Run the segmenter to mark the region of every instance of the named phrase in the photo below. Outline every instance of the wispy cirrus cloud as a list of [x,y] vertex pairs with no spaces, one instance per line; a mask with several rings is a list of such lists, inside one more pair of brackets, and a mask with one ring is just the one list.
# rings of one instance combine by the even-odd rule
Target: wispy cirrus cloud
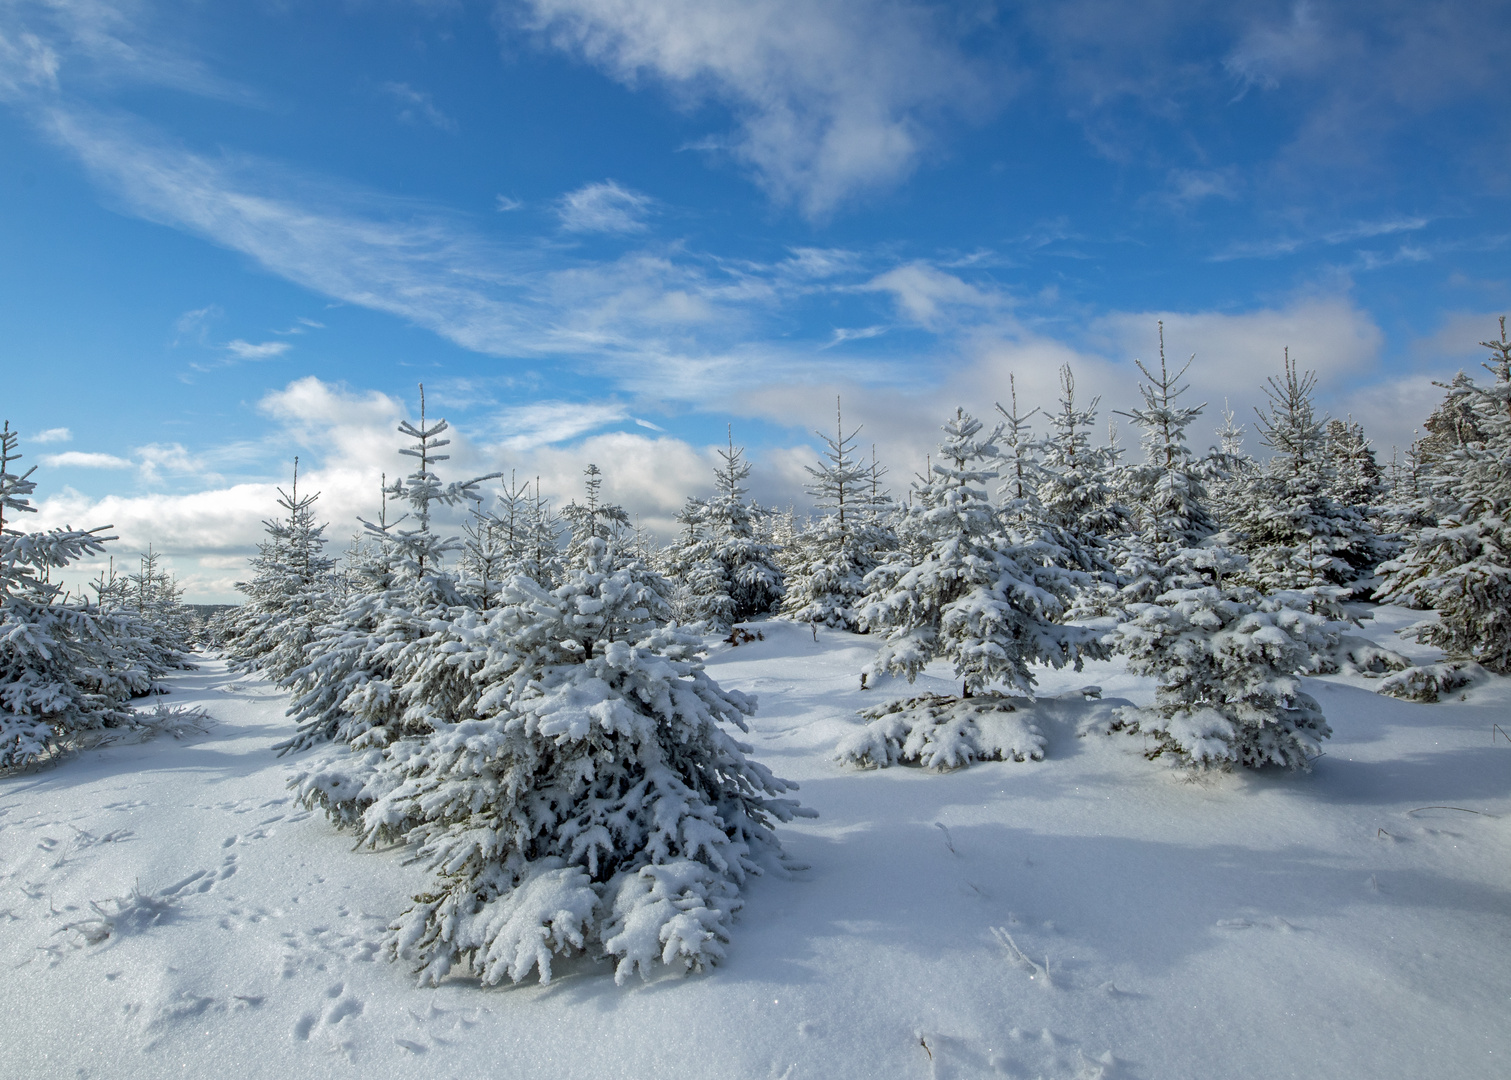
[[443,131],[454,133],[460,129],[457,121],[436,106],[430,93],[418,90],[403,82],[386,82],[381,85],[382,91],[399,103],[398,119],[404,123],[424,123]]

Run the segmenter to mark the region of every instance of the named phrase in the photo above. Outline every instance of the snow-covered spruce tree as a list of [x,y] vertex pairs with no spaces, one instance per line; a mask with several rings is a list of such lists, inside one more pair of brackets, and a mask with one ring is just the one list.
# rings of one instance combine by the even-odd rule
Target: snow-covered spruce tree
[[1422,528],[1400,559],[1386,565],[1386,583],[1380,598],[1438,609],[1438,621],[1414,627],[1417,640],[1442,648],[1450,657],[1475,661],[1495,673],[1511,674],[1511,346],[1502,316],[1499,339],[1481,343],[1492,352],[1486,367],[1493,379],[1487,386],[1461,375],[1449,387],[1452,409],[1460,418],[1461,445],[1443,454],[1432,486],[1441,508],[1438,526]]
[[1091,438],[1100,399],[1095,397],[1085,409],[1077,404],[1074,375],[1067,364],[1060,369],[1061,395],[1057,411],[1048,417],[1053,432],[1044,440],[1043,463],[1045,478],[1038,491],[1047,523],[1061,530],[1072,545],[1070,554],[1080,568],[1104,574],[1111,568],[1108,549],[1112,540],[1132,530],[1131,513],[1119,501],[1109,474],[1113,463],[1108,448],[1092,446]]
[[1124,707],[1113,727],[1146,737],[1150,759],[1166,755],[1181,765],[1198,769],[1275,766],[1306,769],[1330,731],[1316,700],[1304,692],[1295,673],[1309,663],[1325,619],[1229,582],[1243,562],[1219,547],[1204,550],[1211,584],[1169,590],[1152,603],[1131,605],[1131,619],[1118,625],[1112,637],[1116,650],[1126,658],[1129,672],[1157,680],[1156,700],[1150,708]]
[[19,515],[36,512],[27,496],[35,492],[34,467],[19,475],[10,469],[19,458],[19,436],[6,422],[0,430],[0,770],[27,765],[62,752],[84,733],[129,722],[124,706],[131,689],[108,671],[112,641],[98,608],[69,601],[53,574],[78,560],[101,554],[112,537],[101,535],[109,526],[84,531],[68,527],[24,534],[11,525]]
[[866,594],[865,578],[893,544],[879,516],[884,496],[875,489],[880,475],[857,459],[854,443],[860,427],[846,435],[837,398],[835,436],[816,431],[826,446],[818,468],[806,468],[815,481],[806,487],[818,509],[830,511],[789,544],[787,591],[782,603],[783,618],[852,631],[863,629],[859,610]]
[[690,597],[690,613],[716,632],[726,631],[735,623],[775,610],[785,593],[782,571],[772,545],[757,534],[756,518],[765,511],[745,502],[746,489],[740,486],[752,468],[743,458],[743,449],[733,446],[731,429],[728,450],[718,452],[724,463],[716,472],[717,490],[688,521],[689,538],[670,559],[677,567],[677,582]]
[[1051,478],[1043,463],[1044,443],[1032,436],[1031,419],[1040,410],[1036,408],[1024,413],[1020,411],[1016,391],[1015,374],[1010,374],[1010,410],[998,402],[995,407],[1002,416],[1003,435],[999,449],[1001,485],[998,490],[1001,514],[1006,521],[1020,524],[1045,523],[1048,517],[1039,492]]
[[1258,466],[1244,448],[1245,428],[1236,422],[1236,415],[1225,400],[1222,414],[1222,422],[1215,431],[1219,441],[1200,462],[1202,479],[1209,494],[1208,509],[1220,532],[1226,532],[1233,526],[1236,509],[1245,499],[1246,486],[1258,471]]
[[[461,539],[432,529],[432,508],[454,506],[477,497],[476,485],[499,476],[498,472],[446,484],[432,468],[450,457],[438,451],[450,442],[440,437],[450,426],[443,420],[428,424],[422,385],[420,425],[402,421],[397,430],[414,441],[399,452],[418,459],[415,471],[384,489],[385,501],[405,501],[410,511],[395,521],[362,522],[368,533],[382,546],[384,584],[361,594],[322,628],[305,650],[306,663],[285,681],[295,695],[289,711],[299,725],[295,736],[279,747],[281,753],[333,739],[339,749],[294,781],[304,799],[321,802],[338,822],[347,820],[372,798],[361,791],[389,743],[407,734],[428,732],[434,723],[451,721],[474,693],[466,675],[439,661],[477,624],[478,603],[459,588],[456,575],[445,567],[446,556],[461,549]],[[344,754],[344,745],[365,753]]]
[[1136,549],[1130,548],[1130,563],[1139,563],[1123,593],[1129,617],[1117,626],[1111,638],[1132,672],[1158,681],[1153,707],[1121,709],[1112,729],[1139,733],[1152,742],[1148,757],[1166,756],[1192,768],[1275,765],[1303,769],[1330,732],[1315,701],[1303,692],[1295,674],[1340,641],[1322,615],[1298,609],[1290,597],[1265,598],[1232,580],[1245,561],[1218,544],[1197,461],[1186,444],[1185,430],[1202,410],[1175,403],[1186,387],[1176,385],[1187,368],[1171,376],[1162,351],[1159,375],[1139,365],[1148,382],[1139,387],[1145,406],[1127,413],[1142,430],[1146,464],[1129,470],[1143,525]]
[[773,824],[810,813],[783,796],[794,787],[745,756],[750,750],[726,733],[725,724],[743,729],[755,702],[717,687],[697,660],[701,639],[661,623],[665,602],[633,573],[617,565],[612,542],[590,535],[563,585],[550,593],[521,575],[505,584],[502,605],[468,644],[482,664],[466,663],[478,692],[467,716],[391,745],[377,786],[384,791],[357,822],[362,841],[412,843],[438,878],[396,922],[389,938],[390,953],[413,963],[422,981],[435,985],[458,967],[488,984],[536,976],[548,983],[555,957],[585,953],[614,959],[617,979],[702,968],[722,959],[744,879],[781,854]]
[[332,560],[325,553],[325,524],[316,524],[313,507],[320,495],[298,492],[299,460],[296,456],[290,491],[276,488],[284,515],[263,521],[266,535],[251,563],[254,572],[250,580],[236,585],[248,600],[230,617],[230,632],[222,639],[234,669],[263,671],[274,681],[282,683],[305,664],[304,650],[330,614]]
[[1333,481],[1325,453],[1325,418],[1317,417],[1312,399],[1316,381],[1315,373],[1300,373],[1286,349],[1282,378],[1270,378],[1265,388],[1270,404],[1257,416],[1263,443],[1274,452],[1270,462],[1244,485],[1234,524],[1241,552],[1249,558],[1248,580],[1263,591],[1298,590],[1328,586],[1350,588],[1362,577],[1370,575],[1385,552],[1363,507],[1342,505],[1332,494]]
[[622,506],[604,502],[602,498],[602,470],[595,464],[590,463],[584,473],[585,500],[581,503],[574,501],[563,508],[561,517],[569,524],[570,538],[567,553],[568,566],[578,565],[586,556],[586,550],[593,539],[620,541],[629,524],[629,516]]
[[1187,571],[1191,556],[1182,554],[1216,532],[1216,524],[1208,510],[1203,479],[1204,465],[1194,456],[1187,442],[1186,430],[1201,413],[1206,403],[1192,407],[1177,404],[1189,386],[1179,384],[1194,359],[1193,355],[1175,374],[1168,371],[1161,321],[1159,328],[1160,371],[1156,374],[1139,359],[1134,362],[1146,380],[1138,386],[1143,406],[1123,413],[1140,429],[1145,461],[1122,469],[1122,487],[1135,512],[1139,532],[1122,542],[1120,573],[1125,583],[1119,593],[1119,604],[1152,601]]
[[948,660],[962,684],[961,699],[924,698],[893,703],[862,713],[872,721],[839,746],[841,760],[880,766],[913,759],[935,768],[959,767],[979,758],[1042,757],[1042,739],[1020,719],[1004,716],[1014,707],[1002,696],[978,697],[995,683],[1031,696],[1035,682],[1031,665],[1065,666],[1108,655],[1095,630],[1058,623],[1083,575],[1063,569],[1067,556],[1044,530],[1001,521],[983,486],[998,477],[1000,426],[982,437],[982,423],[960,409],[943,427],[945,435],[927,481],[916,487],[907,511],[908,531],[928,544],[916,565],[900,559],[874,570],[867,580],[871,597],[863,613],[869,627],[887,635],[866,675],[902,674],[911,681],[934,659]]

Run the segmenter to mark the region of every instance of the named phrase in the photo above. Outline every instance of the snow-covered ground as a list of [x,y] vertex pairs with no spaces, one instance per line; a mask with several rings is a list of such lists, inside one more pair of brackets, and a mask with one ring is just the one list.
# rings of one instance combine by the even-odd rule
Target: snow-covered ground
[[[52,770],[0,780],[0,1077],[314,1076],[799,1078],[972,1076],[1202,1078],[1511,1076],[1511,756],[1508,679],[1477,687],[1450,704],[1414,705],[1377,696],[1366,679],[1311,679],[1335,734],[1310,775],[1242,774],[1191,780],[1143,757],[1137,737],[1081,735],[1121,699],[1146,702],[1153,688],[1111,664],[1045,675],[1037,722],[1049,744],[1044,762],[988,763],[944,775],[903,767],[861,773],[833,763],[833,749],[861,706],[910,689],[898,682],[860,693],[858,673],[875,646],[869,639],[771,622],[762,642],[715,649],[709,668],[724,685],[760,695],[752,736],[758,758],[803,786],[799,797],[822,816],[783,829],[787,849],[810,869],[751,884],[726,964],[702,975],[617,988],[605,963],[558,964],[553,984],[484,989],[464,979],[425,991],[378,950],[379,931],[427,877],[397,852],[352,852],[349,839],[290,801],[272,745],[287,734],[283,697],[261,681],[229,677],[218,660],[173,680],[171,702],[204,704],[218,721],[205,735],[90,751]],[[1383,642],[1411,614],[1386,609],[1365,632]],[[1105,700],[1085,701],[1077,690],[1101,684]]]

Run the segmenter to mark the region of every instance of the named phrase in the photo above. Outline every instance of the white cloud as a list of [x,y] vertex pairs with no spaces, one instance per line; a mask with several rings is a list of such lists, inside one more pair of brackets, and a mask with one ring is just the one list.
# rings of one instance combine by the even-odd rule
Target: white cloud
[[499,212],[511,212],[521,209],[524,205],[523,201],[498,193],[495,197],[495,209]]
[[443,112],[435,105],[431,93],[417,90],[404,82],[387,82],[382,85],[382,90],[402,105],[397,117],[401,122],[412,123],[423,121],[440,130],[454,133],[459,129],[456,120]]
[[250,343],[244,340],[237,339],[228,343],[224,349],[239,360],[260,360],[278,357],[290,350],[291,346],[286,342],[278,342]]
[[70,442],[73,437],[71,429],[64,427],[47,429],[31,436],[30,441],[38,443]]
[[580,403],[561,401],[538,401],[525,405],[506,409],[496,414],[495,425],[504,436],[499,445],[510,451],[530,450],[540,446],[567,441],[593,430],[629,419],[628,411],[623,405],[612,402]]
[[911,170],[928,142],[928,133],[939,113],[982,102],[986,96],[969,60],[941,33],[931,9],[901,0],[851,0],[822,4],[790,0],[531,0],[536,26],[558,47],[581,54],[630,86],[649,75],[689,100],[710,97],[728,103],[738,119],[739,135],[705,145],[728,145],[777,199],[796,202],[806,215],[820,218],[857,193],[896,182]]
[[42,459],[43,463],[50,467],[61,468],[123,469],[135,468],[135,464],[132,460],[105,453],[74,451],[67,451],[59,454],[45,455]]
[[931,329],[937,329],[946,324],[947,309],[987,309],[1001,306],[1004,298],[984,292],[954,275],[949,274],[926,262],[917,261],[890,270],[874,278],[865,288],[872,291],[886,292],[892,294],[903,314],[912,321]]
[[624,188],[611,180],[588,184],[563,196],[557,209],[563,228],[573,232],[629,233],[645,231],[647,227],[644,220],[651,207],[652,200],[647,196]]

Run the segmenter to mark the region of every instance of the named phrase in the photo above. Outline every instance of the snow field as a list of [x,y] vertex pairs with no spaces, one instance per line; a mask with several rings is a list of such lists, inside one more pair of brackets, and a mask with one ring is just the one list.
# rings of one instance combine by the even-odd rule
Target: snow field
[[[750,882],[726,963],[704,975],[615,986],[607,962],[557,962],[553,984],[483,989],[465,978],[425,991],[378,950],[381,928],[428,879],[396,851],[351,852],[351,838],[293,804],[271,746],[289,734],[284,697],[261,680],[230,677],[219,661],[171,679],[170,703],[203,704],[219,721],[204,735],[89,751],[51,770],[0,780],[0,997],[6,1019],[0,1071],[4,1077],[335,1076],[421,1072],[428,1076],[591,1077],[1503,1077],[1511,1048],[1511,744],[1491,734],[1508,716],[1505,679],[1478,685],[1442,705],[1417,705],[1375,695],[1377,681],[1343,676],[1305,680],[1335,731],[1311,774],[1235,773],[1196,779],[1143,758],[1139,738],[1096,734],[1118,704],[1149,702],[1154,686],[1110,663],[1040,674],[1042,697],[1030,716],[1047,741],[1044,761],[985,762],[945,775],[902,766],[862,772],[834,762],[834,746],[859,723],[855,710],[892,696],[953,689],[947,670],[859,691],[859,673],[878,645],[871,638],[771,621],[762,641],[713,649],[708,672],[727,688],[760,695],[749,740],[759,761],[802,784],[798,797],[822,816],[781,828],[787,852],[809,869]],[[1386,608],[1364,634],[1425,660],[1437,654],[1394,642],[1388,631],[1417,615]],[[1094,682],[1105,696],[1087,702],[1078,689]]]

